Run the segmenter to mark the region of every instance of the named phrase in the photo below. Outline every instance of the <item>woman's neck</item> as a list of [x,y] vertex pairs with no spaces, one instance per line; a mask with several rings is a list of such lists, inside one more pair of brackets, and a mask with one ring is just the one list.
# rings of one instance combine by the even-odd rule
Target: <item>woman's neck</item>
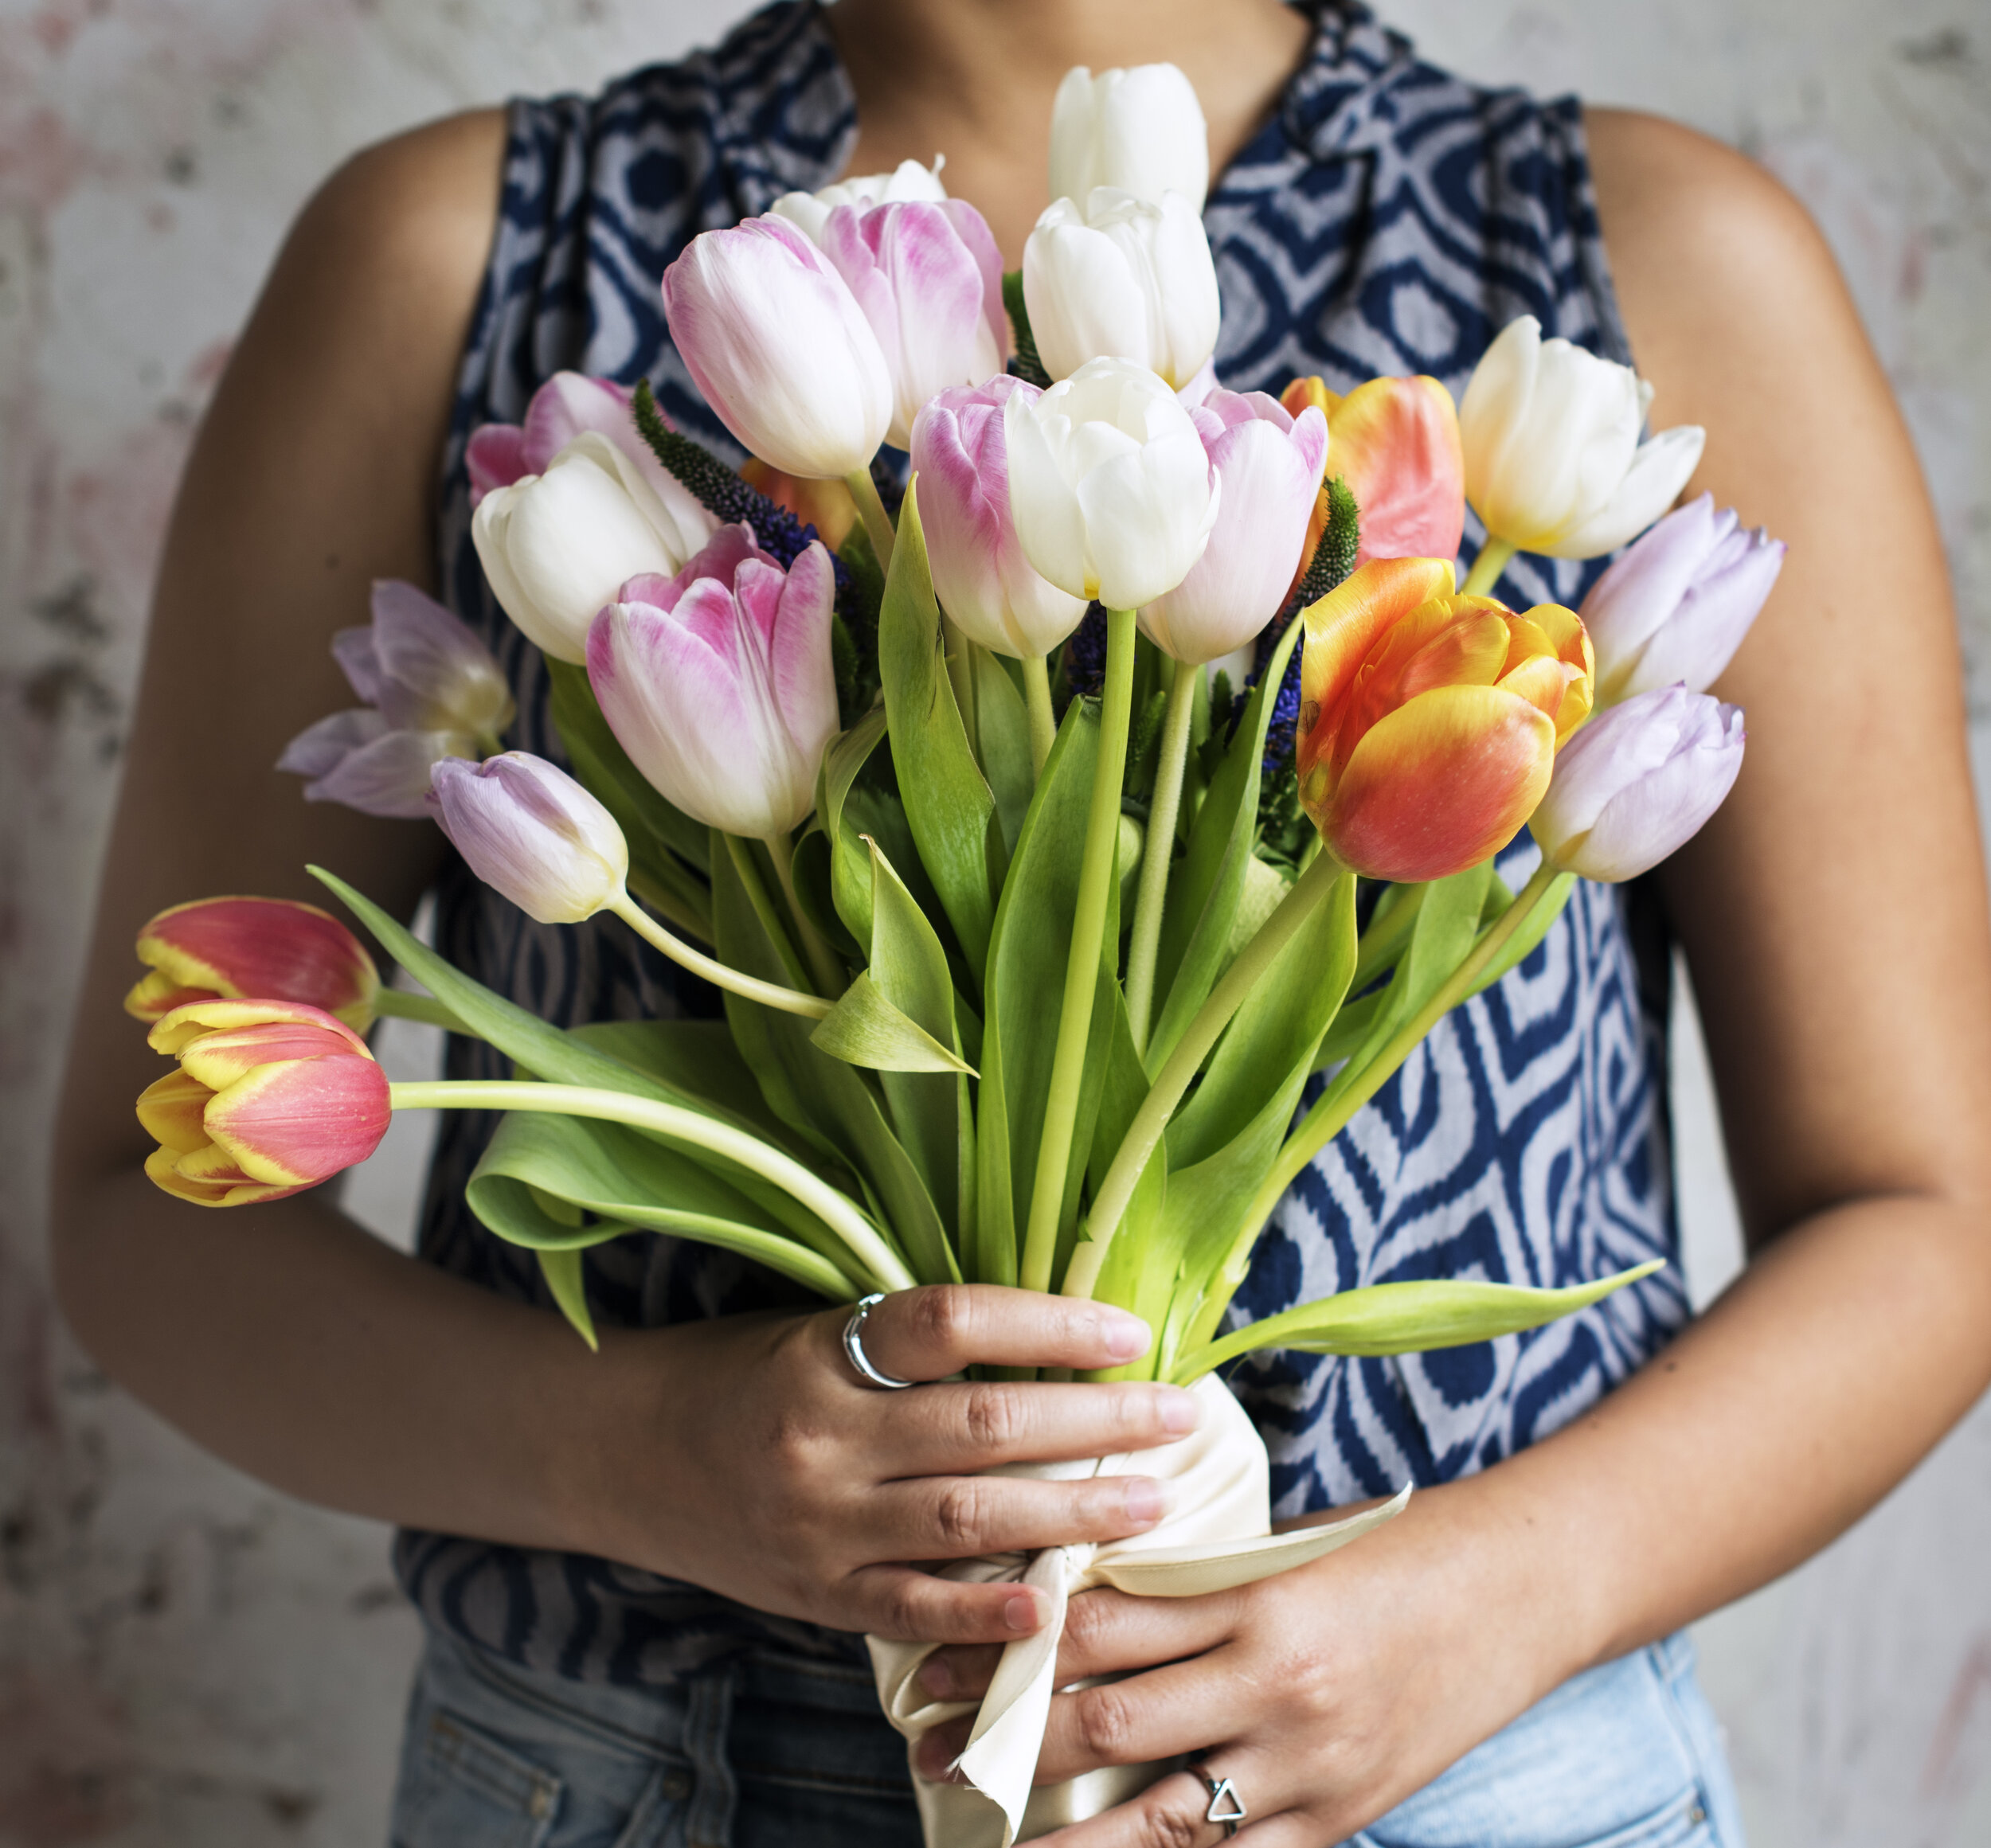
[[1064,73],[1075,64],[1100,68],[1164,61],[1178,64],[1195,83],[1209,123],[1212,174],[1220,171],[1264,122],[1311,38],[1310,21],[1278,0],[839,0],[825,12],[857,96],[859,133],[849,171],[885,172],[909,157],[925,162],[944,152],[949,192],[972,201],[988,219],[1009,268],[1019,263],[1023,244],[1046,200],[1047,139],[1052,98]]

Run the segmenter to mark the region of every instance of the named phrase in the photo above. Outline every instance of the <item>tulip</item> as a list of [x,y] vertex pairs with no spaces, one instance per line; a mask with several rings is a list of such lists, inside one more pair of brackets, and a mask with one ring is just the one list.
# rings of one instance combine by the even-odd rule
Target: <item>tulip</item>
[[246,999],[197,1002],[174,1009],[157,1022],[148,1038],[155,1050],[178,1057],[179,1070],[147,1088],[137,1102],[139,1122],[161,1146],[147,1159],[146,1171],[156,1185],[174,1197],[205,1206],[234,1206],[284,1197],[319,1184],[371,1155],[391,1120],[389,1080],[356,1032],[323,1010],[296,1002]]
[[1026,244],[1022,272],[1026,306],[1040,359],[1053,379],[1063,379],[1095,357],[1130,361],[1160,375],[1173,389],[1189,385],[1212,355],[1218,330],[1220,302],[1214,262],[1200,217],[1182,193],[1170,191],[1158,205],[1107,186],[1076,197],[1059,197],[1041,215]]
[[[1438,380],[1422,377],[1372,378],[1344,397],[1329,391],[1320,377],[1295,379],[1281,400],[1296,416],[1307,405],[1317,405],[1327,416],[1335,474],[1347,481],[1360,513],[1357,565],[1375,558],[1455,557],[1460,548],[1464,516],[1464,463],[1457,416],[1450,394]],[[1320,498],[1308,537],[1308,555],[1327,526],[1328,509],[1324,492]]]
[[1560,338],[1543,341],[1535,318],[1524,315],[1508,324],[1484,355],[1469,382],[1460,409],[1466,494],[1486,526],[1490,545],[1575,560],[1598,557],[1617,549],[1659,518],[1677,497],[1699,462],[1705,436],[1700,427],[1678,426],[1639,442],[1652,389],[1629,368],[1604,359]]
[[586,632],[593,618],[628,578],[647,572],[673,573],[697,548],[702,534],[681,528],[639,468],[616,445],[598,433],[588,431],[563,447],[543,473],[492,490],[479,504],[472,519],[473,540],[495,594],[510,619],[547,656],[575,663],[585,658]]
[[599,617],[589,638],[589,676],[606,721],[636,768],[671,803],[696,819],[735,835],[783,840],[811,811],[823,748],[839,726],[830,639],[834,581],[829,556],[819,542],[807,547],[788,572],[755,545],[750,527],[728,525],[676,577],[634,580]]
[[327,912],[306,903],[257,897],[232,896],[186,903],[160,912],[141,928],[135,954],[151,970],[124,997],[125,1010],[143,1021],[155,1022],[190,1002],[251,997],[305,1005],[333,1015],[356,1033],[365,1033],[373,1022],[380,985],[374,963],[352,933]]
[[979,383],[1002,371],[1007,330],[1002,298],[1002,263],[993,237],[980,213],[964,201],[839,207],[829,214],[819,237],[820,247],[845,282],[870,326],[893,377],[894,412],[885,440],[900,449],[909,447],[912,424],[925,401],[945,388]]
[[1296,419],[1265,393],[1240,394],[1218,389],[1191,416],[1222,488],[1222,509],[1203,554],[1178,585],[1139,611],[1141,629],[1162,651],[1178,661],[1199,666],[1242,647],[1279,613],[1298,571],[1329,447],[1328,425],[1320,409],[1308,407]]
[[792,223],[770,214],[698,236],[664,273],[661,287],[671,337],[708,404],[741,446],[781,472],[802,479],[849,478],[866,471],[894,417],[894,374],[866,315],[829,259]]
[[1727,664],[1755,619],[1779,574],[1786,549],[1762,528],[1744,533],[1734,510],[1715,510],[1711,494],[1706,494],[1664,518],[1605,571],[1585,600],[1580,611],[1597,652],[1600,704],[1676,684],[1703,693]]
[[1220,490],[1195,423],[1165,383],[1144,367],[1116,358],[1100,358],[1035,397],[1012,392],[1003,402],[1004,435],[1012,511],[1019,542],[1030,563],[1050,582],[1074,596],[1101,600],[1113,609],[1136,609],[1175,588],[1202,554],[1218,514]]
[[1636,694],[1602,713],[1559,754],[1551,781],[1530,826],[1548,862],[1559,870],[1607,883],[1633,879],[1665,858],[1698,831],[1730,792],[1741,768],[1746,736],[1742,709],[1675,685]]
[[999,374],[980,385],[942,391],[922,409],[912,432],[911,455],[935,592],[950,619],[971,640],[1004,655],[1026,660],[1045,656],[1064,641],[1085,614],[1086,600],[1050,583],[1032,565],[1021,547],[1012,516],[1003,407],[1013,395],[1033,403],[1042,395],[1033,385]]
[[1085,198],[1096,186],[1113,187],[1158,205],[1170,190],[1181,195],[1193,211],[1201,213],[1210,178],[1207,130],[1195,90],[1183,71],[1170,63],[1092,72],[1083,66],[1068,71],[1055,96],[1050,135],[1050,189],[1051,197]]
[[1362,876],[1409,882],[1438,879],[1477,865],[1504,846],[1543,798],[1559,747],[1589,713],[1594,662],[1579,618],[1557,605],[1541,605],[1520,615],[1488,599],[1454,595],[1450,561],[1424,559],[1371,561],[1305,612],[1305,639],[1297,740],[1300,799],[1336,858]]
[[327,716],[291,739],[276,768],[307,777],[306,800],[335,801],[369,814],[405,819],[424,816],[432,764],[445,756],[476,757],[499,748],[498,736],[514,717],[515,705],[504,676],[481,639],[452,612],[405,582],[380,580],[372,588],[372,625],[338,631],[331,651],[364,705]]
[[577,923],[622,899],[628,863],[626,841],[610,812],[574,779],[540,757],[513,750],[474,765],[453,758],[436,765],[430,799],[432,812],[474,873],[542,924]]
[[841,206],[866,207],[906,201],[942,202],[948,196],[940,178],[941,160],[930,168],[908,158],[893,173],[855,177],[812,192],[796,190],[780,196],[770,208],[771,213],[787,220],[819,246],[823,228],[832,211]]

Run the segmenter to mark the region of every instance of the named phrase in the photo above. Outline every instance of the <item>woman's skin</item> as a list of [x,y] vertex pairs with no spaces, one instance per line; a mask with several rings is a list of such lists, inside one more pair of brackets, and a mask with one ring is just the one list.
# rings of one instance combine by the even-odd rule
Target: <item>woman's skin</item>
[[[1470,1479],[1420,1492],[1403,1518],[1332,1558],[1242,1591],[1193,1601],[1082,1596],[1069,1615],[1058,1680],[1145,1670],[1054,1703],[1040,1777],[1196,1750],[1245,1795],[1255,1848],[1340,1842],[1577,1671],[1664,1635],[1791,1568],[1872,1507],[1973,1401],[1991,1370],[1991,929],[1967,770],[1956,642],[1938,539],[1908,440],[1830,258],[1802,211],[1748,161],[1662,120],[1598,110],[1588,119],[1604,232],[1657,422],[1707,427],[1702,487],[1790,543],[1781,584],[1717,691],[1748,709],[1748,764],[1727,806],[1660,877],[1700,1000],[1751,1256],[1744,1277],[1653,1364],[1562,1432]],[[1042,1618],[1031,1593],[946,1584],[896,1563],[1139,1531],[1155,1518],[1147,1486],[968,1481],[996,1461],[1093,1455],[1162,1440],[1183,1397],[1156,1386],[944,1385],[895,1395],[859,1388],[838,1350],[840,1311],[611,1333],[593,1358],[556,1316],[503,1301],[378,1245],[313,1194],[237,1214],[194,1213],[146,1182],[131,1100],[162,1068],[119,1007],[136,925],[167,903],[225,890],[319,897],[302,864],[328,863],[405,916],[441,851],[432,830],[307,804],[268,768],[292,733],[350,700],[326,651],[381,576],[432,583],[436,463],[495,209],[503,121],[489,111],[444,122],[369,151],[335,175],[299,220],[216,397],[190,464],[168,546],[57,1149],[56,1279],[76,1331],[120,1382],[205,1446],[291,1494],[390,1521],[628,1561],[794,1616],[959,1644],[935,1659],[936,1693],[978,1691],[999,1643]],[[949,186],[983,206],[1011,264],[1043,195],[1043,124],[1067,66],[1176,61],[1203,92],[1217,167],[1245,143],[1305,47],[1305,23],[1270,0],[841,0],[831,16],[859,97],[859,172],[946,150]],[[1119,1358],[1117,1314],[982,1287],[893,1299],[866,1330],[880,1365],[937,1381],[971,1362],[1084,1366]],[[1053,1839],[1062,1848],[1215,1842],[1203,1787],[1186,1774]]]

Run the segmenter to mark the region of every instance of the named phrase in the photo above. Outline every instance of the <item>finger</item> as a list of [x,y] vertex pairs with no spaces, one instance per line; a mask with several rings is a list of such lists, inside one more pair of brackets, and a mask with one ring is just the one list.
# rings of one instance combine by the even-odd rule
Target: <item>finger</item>
[[1236,1651],[1222,1650],[1134,1676],[1056,1696],[1051,1703],[1036,1774],[1039,1784],[1061,1783],[1103,1766],[1137,1764],[1199,1753],[1211,1744],[1213,1732],[1232,1737],[1250,1733],[1268,1693],[1230,1671]]
[[879,1475],[930,1475],[971,1473],[1006,1463],[1085,1459],[1144,1450],[1175,1440],[1196,1428],[1202,1409],[1194,1393],[1177,1386],[1144,1383],[1064,1385],[995,1382],[936,1385],[919,1393],[903,1395],[892,1405],[891,1454]]
[[[1312,1848],[1324,1838],[1316,1832],[1308,1834],[1305,1817],[1283,1807],[1273,1795],[1269,1778],[1273,1768],[1261,1753],[1213,1752],[1196,1769],[1171,1774],[1136,1797],[1101,1815],[1039,1838],[1036,1848],[1207,1848],[1230,1838],[1229,1828],[1235,1828],[1237,1839],[1258,1848]],[[1213,1795],[1210,1782],[1227,1779],[1246,1812],[1245,1819],[1229,1825],[1208,1818],[1212,1807],[1226,1813],[1234,1805]],[[1254,1791],[1263,1793],[1254,1803]]]
[[996,1476],[925,1477],[884,1485],[864,1498],[869,1557],[906,1561],[941,1561],[1121,1539],[1150,1530],[1164,1518],[1168,1505],[1168,1491],[1153,1479],[1139,1476],[1089,1478],[1066,1483]]
[[1003,1645],[1035,1632],[1050,1616],[1049,1598],[1034,1588],[1015,1583],[960,1584],[906,1566],[875,1565],[861,1569],[849,1581],[863,1629],[891,1640]]
[[870,1311],[861,1334],[866,1352],[879,1369],[902,1380],[945,1380],[972,1365],[1103,1369],[1127,1363],[1146,1351],[1152,1338],[1146,1323],[1124,1310],[1088,1301],[993,1285],[930,1285],[890,1294]]

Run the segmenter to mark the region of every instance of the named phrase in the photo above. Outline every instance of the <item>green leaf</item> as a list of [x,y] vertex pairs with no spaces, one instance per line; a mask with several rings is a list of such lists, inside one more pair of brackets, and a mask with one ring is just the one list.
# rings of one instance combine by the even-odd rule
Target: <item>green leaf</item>
[[585,1299],[583,1263],[579,1250],[542,1249],[536,1253],[537,1260],[550,1291],[562,1314],[592,1350],[599,1352],[599,1342]]
[[971,748],[942,655],[942,627],[917,512],[916,483],[904,500],[880,618],[880,670],[899,790],[921,862],[936,890],[975,979],[979,983],[988,955],[994,911],[988,850],[992,827],[996,827],[995,798]]
[[861,971],[831,1011],[817,1023],[810,1037],[813,1045],[847,1064],[893,1073],[972,1072],[972,1069],[883,996],[868,971]]
[[1379,1357],[1473,1344],[1537,1326],[1585,1307],[1664,1267],[1657,1260],[1586,1284],[1554,1290],[1477,1281],[1443,1280],[1387,1283],[1351,1290],[1248,1326],[1179,1360],[1168,1377],[1182,1385],[1258,1349],[1279,1349],[1352,1357]]
[[1013,854],[1035,787],[1027,712],[1023,693],[1000,659],[987,649],[970,644],[976,689],[976,740],[980,764],[995,800],[1007,854]]
[[1013,341],[1016,351],[1016,373],[1027,382],[1044,389],[1052,382],[1040,359],[1025,303],[1021,270],[1004,273],[1002,280],[1003,299],[1011,326]]
[[1539,902],[1532,917],[1520,929],[1483,972],[1471,992],[1475,994],[1484,991],[1531,954],[1562,914],[1573,893],[1576,876],[1563,873],[1556,880],[1544,899]]

